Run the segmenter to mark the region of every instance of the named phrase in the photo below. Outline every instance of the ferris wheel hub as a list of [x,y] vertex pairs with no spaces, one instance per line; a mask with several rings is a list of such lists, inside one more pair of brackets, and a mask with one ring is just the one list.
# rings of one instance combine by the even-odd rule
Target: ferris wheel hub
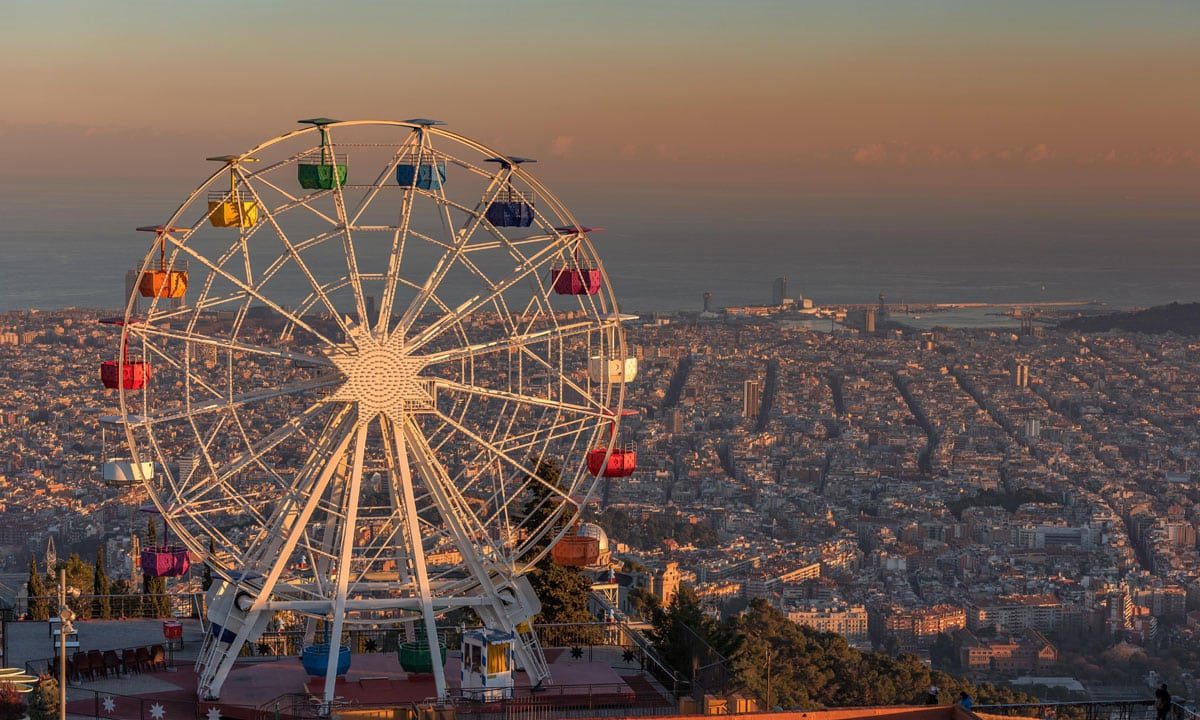
[[343,382],[327,399],[331,402],[344,402],[357,404],[360,422],[365,422],[381,414],[395,419],[405,413],[433,409],[432,381],[419,375],[425,364],[424,358],[410,356],[404,350],[403,339],[398,332],[381,341],[366,328],[359,326],[351,329],[348,343],[327,352],[327,356],[343,376]]

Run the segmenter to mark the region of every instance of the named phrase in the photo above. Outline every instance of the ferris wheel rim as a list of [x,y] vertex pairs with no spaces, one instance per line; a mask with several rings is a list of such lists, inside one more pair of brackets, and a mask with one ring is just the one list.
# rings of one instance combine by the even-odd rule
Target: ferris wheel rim
[[[449,139],[488,155],[507,157],[487,146],[461,135],[445,130],[404,121],[359,120],[332,123],[327,126],[331,128],[377,125],[403,128]],[[565,205],[535,177],[516,164],[511,169],[511,174],[526,183],[537,192],[538,196],[551,203],[556,214],[567,219],[566,226],[578,230],[581,226]],[[227,165],[211,174],[175,211],[166,225],[173,226],[201,195],[229,170]],[[236,161],[230,164],[235,166],[251,156],[279,143],[304,135],[319,132],[316,127],[293,130],[270,139],[237,156]],[[132,296],[126,308],[125,322],[121,332],[122,344],[139,331],[138,319],[133,310],[135,300]],[[620,412],[624,405],[624,382],[614,383],[616,412],[608,421],[614,429],[619,422]],[[601,275],[613,316],[617,314],[616,296],[611,287],[611,280],[605,271]],[[127,391],[121,387],[119,394],[122,418],[132,417],[127,400]],[[587,484],[587,490],[577,507],[582,507],[595,492],[600,482],[594,481]],[[151,500],[167,518],[170,514],[156,492],[149,492]],[[203,223],[203,218],[184,232],[180,242],[185,242]],[[220,566],[213,568],[226,579],[231,581],[238,571],[235,567],[227,569],[228,576]],[[526,566],[538,561],[548,553],[552,540]],[[618,353],[622,360],[628,353],[621,333]],[[549,522],[543,525],[540,539],[544,539],[555,523]],[[612,431],[607,447],[609,454],[616,445],[616,433]],[[568,505],[562,504],[553,516],[557,519],[566,514]],[[599,255],[593,251],[589,253],[599,268],[603,268]],[[137,446],[127,425],[131,450],[135,454]],[[149,254],[141,267],[143,272],[150,266],[151,258]],[[562,527],[554,540],[569,531],[570,527]],[[176,535],[182,539],[195,540],[188,533]],[[201,548],[188,547],[202,556],[206,554]]]

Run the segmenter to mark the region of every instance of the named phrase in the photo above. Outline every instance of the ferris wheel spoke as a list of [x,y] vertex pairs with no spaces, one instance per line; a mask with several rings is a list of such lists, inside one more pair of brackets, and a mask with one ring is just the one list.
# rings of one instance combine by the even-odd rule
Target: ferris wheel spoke
[[[360,325],[369,326],[370,321],[367,317],[366,307],[358,265],[357,255],[354,245],[353,238],[345,204],[344,190],[341,182],[333,182],[333,197],[336,215],[341,234],[348,276],[354,299],[355,309]],[[379,181],[378,178],[373,188],[376,193]]]
[[287,564],[293,550],[302,537],[313,514],[318,508],[345,452],[354,438],[355,414],[350,408],[344,408],[338,422],[314,446],[302,468],[296,475],[291,491],[283,495],[271,515],[260,538],[262,542],[248,552],[253,570],[260,572],[270,566],[260,599],[267,595]]
[[407,335],[416,318],[422,313],[428,301],[428,295],[437,287],[452,268],[463,249],[469,242],[475,230],[480,226],[483,216],[482,212],[486,205],[497,197],[512,175],[512,169],[508,168],[506,172],[499,173],[491,181],[485,190],[479,204],[474,211],[469,213],[467,224],[457,233],[450,229],[453,225],[446,202],[444,186],[440,185],[435,200],[440,198],[439,207],[444,229],[453,242],[453,248],[443,255],[428,276],[421,290],[406,309],[399,322],[400,332]]
[[143,323],[129,324],[130,332],[135,335],[168,339],[214,347],[220,350],[252,354],[288,360],[304,364],[327,367],[334,367],[334,363],[324,356],[306,354],[268,345],[252,344],[229,339],[218,338],[191,331],[179,331]]
[[[350,337],[350,332],[342,316],[324,291],[323,286],[317,280],[308,265],[282,228],[274,214],[266,207],[256,189],[247,182],[246,184],[255,200],[261,208],[264,216],[299,271],[305,276],[311,287],[320,297],[328,312],[339,326],[345,337]],[[246,176],[242,175],[244,182]]]
[[537,273],[542,266],[557,256],[557,248],[550,246],[543,249],[531,257],[506,278],[492,286],[489,292],[473,297],[462,304],[451,313],[443,316],[423,329],[406,344],[413,351],[423,347],[442,333],[452,324],[459,323],[531,275]]
[[554,487],[543,480],[531,469],[527,465],[512,458],[509,454],[450,416],[435,409],[434,414],[439,418],[453,427],[467,439],[488,452],[495,459],[534,479],[552,493],[570,501],[570,497],[559,488]]
[[590,321],[583,321],[511,337],[503,337],[466,346],[431,353],[422,357],[426,366],[475,358],[490,353],[511,348],[517,348],[537,342],[561,342],[568,338],[593,332],[600,326]]
[[172,240],[177,243],[177,247],[191,257],[228,282],[239,288],[242,292],[269,307],[281,317],[295,325],[302,328],[324,342],[330,347],[340,349],[340,345],[316,330],[300,318],[289,312],[280,305],[262,294],[259,290],[243,281],[192,248]]
[[541,244],[558,241],[558,236],[550,234],[540,234],[525,237],[512,239],[505,237],[501,240],[494,240],[471,243],[463,249],[464,256],[472,253],[507,248],[520,248],[527,245]]
[[286,161],[256,171],[251,174],[247,174],[239,169],[239,174],[247,183],[253,193],[253,188],[248,181],[252,179],[276,192],[288,201],[272,210],[273,214],[279,214],[299,207],[307,210],[331,225],[337,225],[336,220],[325,213],[312,206],[311,202],[329,195],[334,191],[330,190],[319,191],[301,196],[295,196],[280,186],[268,179],[265,174],[269,171],[294,161],[305,153],[301,153]]
[[[502,550],[482,525],[463,496],[459,492],[449,474],[412,420],[407,418],[400,429],[404,436],[407,449],[442,520],[447,524],[451,537],[466,561],[471,565],[477,580],[484,581],[491,573],[485,566],[494,563],[494,559],[504,557]],[[481,552],[480,543],[488,544],[488,552]]]
[[136,416],[136,420],[130,422],[134,425],[154,425],[197,416],[206,413],[236,409],[248,404],[259,403],[281,397],[292,396],[337,385],[342,379],[340,374],[334,373],[301,381],[241,393],[225,397],[217,397],[211,400],[191,403],[174,410],[162,410]]
[[396,168],[409,152],[417,144],[413,142],[414,134],[399,146],[393,156],[385,166],[360,200],[351,215],[349,221],[350,225],[357,225],[363,214],[368,208],[384,185],[396,170]]
[[329,408],[329,404],[323,401],[314,403],[257,442],[240,453],[237,457],[230,460],[213,471],[213,477],[220,482],[226,482],[257,461],[264,455],[295,435],[303,432],[303,427],[315,418],[319,417]]
[[438,390],[445,390],[512,402],[526,407],[552,410],[558,413],[565,413],[605,419],[611,419],[612,415],[597,402],[593,408],[553,399],[536,397],[509,391],[497,390],[458,382],[441,378],[436,378],[432,380]]
[[151,355],[176,370],[185,374],[185,380],[189,383],[194,383],[206,391],[217,397],[221,395],[220,391],[213,387],[188,369],[175,357],[144,337],[142,345],[147,352],[147,356]]

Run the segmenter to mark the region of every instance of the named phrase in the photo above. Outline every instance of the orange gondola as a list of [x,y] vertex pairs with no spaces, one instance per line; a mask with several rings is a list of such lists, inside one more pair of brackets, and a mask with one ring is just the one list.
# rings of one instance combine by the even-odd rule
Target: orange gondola
[[154,232],[159,246],[160,259],[158,268],[144,270],[139,278],[138,287],[139,294],[143,297],[152,298],[169,298],[173,299],[182,298],[186,293],[188,285],[188,274],[186,270],[168,269],[165,259],[165,234],[179,229],[166,226],[147,226],[138,228],[139,231]]
[[588,567],[594,565],[598,562],[600,554],[600,544],[598,538],[583,535],[573,534],[561,538],[553,547],[551,551],[552,558],[555,563],[567,567]]

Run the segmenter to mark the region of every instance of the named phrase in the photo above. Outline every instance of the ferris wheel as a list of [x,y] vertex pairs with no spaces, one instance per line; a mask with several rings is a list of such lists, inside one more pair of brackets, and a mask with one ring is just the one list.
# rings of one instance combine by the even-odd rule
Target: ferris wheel
[[[162,225],[145,228],[156,236],[120,324],[120,355],[101,368],[105,386],[118,389],[130,473],[146,489],[176,543],[143,551],[142,570],[165,576],[186,571],[187,552],[203,558],[219,579],[208,592],[209,635],[197,662],[200,697],[215,700],[243,645],[256,639],[276,612],[304,620],[307,636],[305,668],[323,678],[327,702],[350,657],[339,639],[350,626],[403,628],[409,651],[433,673],[439,697],[448,692],[436,620],[449,609],[474,608],[491,637],[505,639],[509,661],[537,685],[550,676],[530,621],[541,607],[524,574],[550,551],[564,564],[587,564],[587,540],[574,528],[600,477],[628,476],[635,466],[635,450],[619,442],[625,383],[635,376],[612,289],[585,227],[526,169],[531,160],[498,152],[429,120],[344,122],[319,117],[240,154],[210,158],[222,164]],[[323,618],[324,640],[314,630]]]

